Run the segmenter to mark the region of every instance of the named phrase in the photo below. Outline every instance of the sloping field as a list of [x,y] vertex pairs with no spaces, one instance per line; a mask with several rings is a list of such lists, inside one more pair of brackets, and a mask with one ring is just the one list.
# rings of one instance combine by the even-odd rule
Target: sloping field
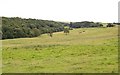
[[26,38],[14,39],[2,40],[3,46],[2,56],[3,58],[3,73],[11,73],[9,72],[15,73],[19,73],[24,72],[24,73],[28,72],[33,73],[58,73],[113,73],[119,72],[118,71],[118,31],[117,27],[113,27],[111,28],[86,28],[74,29],[70,31],[70,34],[66,35],[62,32],[60,32],[54,33],[52,38],[45,34],[38,37],[32,38]]

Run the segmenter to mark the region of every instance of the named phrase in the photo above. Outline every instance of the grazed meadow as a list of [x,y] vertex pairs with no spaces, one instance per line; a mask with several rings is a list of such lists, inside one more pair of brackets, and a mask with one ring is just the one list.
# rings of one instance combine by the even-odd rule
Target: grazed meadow
[[[27,73],[25,72],[34,73],[80,73],[117,73],[118,71],[118,27],[111,27],[107,28],[82,28],[70,30],[70,34],[66,35],[62,32],[58,32],[54,33],[52,38],[50,37],[46,34],[44,34],[38,37],[32,38],[26,38],[12,39],[2,40],[3,45],[2,56],[3,60],[2,61],[3,65],[2,70],[3,68],[3,73]],[[79,31],[84,31],[86,32],[79,33]]]

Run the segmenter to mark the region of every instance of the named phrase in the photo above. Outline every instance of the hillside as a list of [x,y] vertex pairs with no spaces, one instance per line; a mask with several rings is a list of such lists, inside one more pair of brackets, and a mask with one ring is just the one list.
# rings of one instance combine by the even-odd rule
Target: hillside
[[116,27],[111,27],[109,28],[82,28],[70,30],[70,33],[67,35],[66,36],[63,32],[59,32],[53,33],[53,37],[48,36],[48,34],[44,34],[40,36],[32,38],[28,38],[12,39],[1,40],[3,43],[3,72],[6,73],[10,72],[13,73],[29,72],[40,73],[86,73],[117,73],[118,71],[118,37],[117,39],[118,33],[118,28]]
[[42,34],[52,32],[56,32],[63,31],[64,24],[61,24],[63,23],[48,20],[34,19],[29,18],[29,19],[22,18],[16,17],[9,17],[11,18],[7,17],[2,17],[2,39],[8,39],[19,38],[32,37],[36,37],[41,35]]
[[[79,22],[72,22],[68,23],[62,22],[58,22],[50,20],[33,19],[29,18],[29,19],[17,17],[2,17],[2,27],[0,27],[0,29],[3,31],[0,31],[0,35],[2,35],[2,39],[7,39],[22,38],[28,38],[37,37],[43,34],[48,33],[52,33],[57,32],[64,31],[64,27],[67,26],[71,29],[74,28],[86,28],[101,27],[105,26],[103,24],[105,23],[101,23],[97,22],[96,23],[87,21]],[[112,26],[114,26],[113,23],[106,23],[109,27]]]

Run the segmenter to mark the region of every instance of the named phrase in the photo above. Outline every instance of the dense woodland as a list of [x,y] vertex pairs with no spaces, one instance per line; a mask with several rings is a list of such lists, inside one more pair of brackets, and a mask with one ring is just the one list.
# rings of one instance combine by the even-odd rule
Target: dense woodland
[[[2,39],[8,39],[19,38],[32,37],[36,37],[42,35],[40,34],[50,33],[63,31],[65,30],[64,27],[67,26],[71,29],[74,28],[81,28],[88,27],[86,28],[91,27],[100,27],[104,26],[100,23],[97,23],[85,21],[81,22],[69,22],[71,23],[58,22],[46,20],[34,19],[29,18],[29,19],[22,18],[16,17],[12,17],[10,18],[6,17],[2,17]],[[109,22],[108,27],[112,27],[114,26],[110,23]]]
[[64,24],[62,24],[58,22],[51,21],[45,20],[31,19],[22,19],[17,17],[11,18],[2,17],[2,31],[3,35],[2,38],[5,39],[19,38],[22,37],[35,37],[45,33],[54,32],[64,31],[63,30]]

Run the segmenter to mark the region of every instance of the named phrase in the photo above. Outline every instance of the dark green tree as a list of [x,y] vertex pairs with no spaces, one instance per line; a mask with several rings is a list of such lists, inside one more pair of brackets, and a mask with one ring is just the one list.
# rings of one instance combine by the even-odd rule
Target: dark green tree
[[107,27],[113,27],[116,26],[111,23],[108,23]]
[[69,34],[69,27],[67,26],[65,27],[64,28],[64,32],[66,35]]

